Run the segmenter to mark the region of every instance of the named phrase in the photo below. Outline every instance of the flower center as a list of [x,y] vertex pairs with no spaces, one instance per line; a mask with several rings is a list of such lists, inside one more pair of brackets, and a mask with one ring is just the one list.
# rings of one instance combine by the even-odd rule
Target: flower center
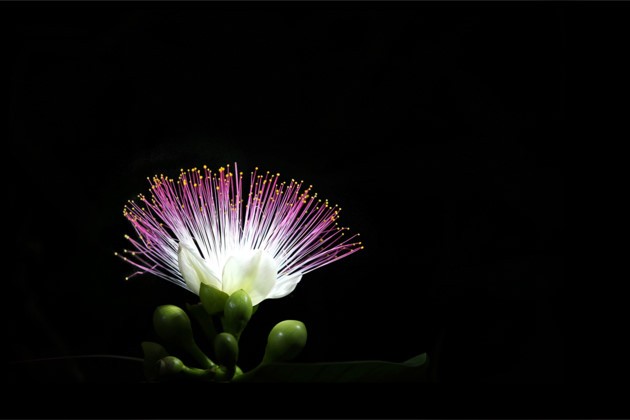
[[278,268],[277,264],[269,253],[263,250],[244,250],[228,258],[223,268],[221,283],[222,290],[228,294],[231,294],[241,289],[248,293],[252,300],[252,304],[255,305],[266,298],[275,286],[278,275]]
[[263,250],[242,250],[229,257],[223,267],[221,278],[217,277],[206,262],[193,247],[180,242],[178,253],[178,263],[182,276],[186,282],[187,288],[199,295],[200,284],[203,283],[230,294],[242,289],[250,295],[253,305],[257,305],[268,296],[276,284],[278,273],[278,268],[277,264],[270,254]]

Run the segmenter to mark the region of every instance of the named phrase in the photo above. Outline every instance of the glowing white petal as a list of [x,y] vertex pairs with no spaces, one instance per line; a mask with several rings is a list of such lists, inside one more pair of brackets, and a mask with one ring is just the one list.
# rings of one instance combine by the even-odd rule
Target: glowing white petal
[[261,250],[255,251],[243,251],[236,255],[230,257],[227,261],[223,269],[222,282],[222,290],[230,295],[241,288],[250,295],[253,305],[257,305],[268,296],[276,284],[278,269],[276,262],[268,253]]
[[272,299],[285,297],[293,291],[302,278],[302,274],[297,274],[292,276],[283,278],[278,280],[275,285],[272,291],[267,295],[267,299]]
[[217,277],[213,275],[203,259],[196,250],[184,244],[180,243],[178,251],[178,263],[180,271],[185,281],[187,288],[193,292],[199,295],[200,284],[203,283],[221,290],[221,282]]

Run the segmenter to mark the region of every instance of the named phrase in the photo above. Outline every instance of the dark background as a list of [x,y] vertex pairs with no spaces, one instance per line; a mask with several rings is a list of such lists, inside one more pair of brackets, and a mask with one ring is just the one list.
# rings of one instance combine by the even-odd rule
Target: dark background
[[[4,283],[7,361],[17,361],[68,355],[111,354],[141,357],[139,342],[152,339],[151,314],[157,304],[195,302],[195,295],[149,275],[123,280],[133,269],[112,255],[126,246],[122,235],[133,231],[121,214],[125,201],[148,189],[146,177],[160,172],[175,177],[180,169],[207,164],[212,169],[236,161],[246,173],[255,166],[309,182],[320,195],[342,206],[340,224],[360,233],[366,250],[306,275],[294,293],[285,299],[264,301],[242,339],[254,354],[242,354],[243,367],[253,367],[263,352],[267,331],[281,319],[301,319],[309,329],[309,341],[300,361],[386,360],[403,361],[427,350],[438,362],[439,382],[475,389],[482,384],[545,386],[564,383],[564,352],[559,303],[563,279],[563,155],[566,144],[565,114],[567,43],[565,3],[83,3],[3,3],[0,8],[10,28],[10,130],[7,180],[9,215],[4,221],[15,234],[9,248],[12,268]],[[133,383],[143,380],[137,363],[117,361],[77,360],[23,363],[8,368],[8,383]]]

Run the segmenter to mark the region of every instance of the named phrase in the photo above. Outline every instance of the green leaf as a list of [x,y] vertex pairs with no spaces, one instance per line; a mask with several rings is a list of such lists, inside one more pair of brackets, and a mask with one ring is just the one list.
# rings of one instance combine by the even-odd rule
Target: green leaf
[[144,371],[145,375],[148,380],[156,380],[159,376],[159,360],[170,355],[162,345],[154,342],[142,342],[141,345],[143,350],[144,356]]
[[286,382],[325,383],[348,382],[429,382],[427,354],[423,353],[403,363],[396,363],[384,361],[362,361],[319,363],[274,363],[260,366],[234,379],[235,382]]

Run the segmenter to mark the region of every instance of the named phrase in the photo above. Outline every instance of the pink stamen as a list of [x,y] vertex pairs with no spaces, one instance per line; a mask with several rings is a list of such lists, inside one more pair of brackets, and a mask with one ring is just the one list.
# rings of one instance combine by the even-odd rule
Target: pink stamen
[[147,272],[186,288],[186,284],[179,270],[177,252],[179,242],[184,243],[199,250],[204,259],[219,272],[227,259],[238,250],[266,250],[279,265],[278,280],[298,274],[305,274],[362,249],[361,242],[356,241],[358,234],[350,236],[343,235],[348,228],[337,227],[337,221],[341,209],[317,198],[317,194],[311,192],[312,186],[303,189],[303,183],[292,180],[288,183],[279,181],[279,174],[258,174],[258,167],[251,175],[247,197],[243,197],[242,176],[235,163],[233,173],[228,165],[214,173],[205,166],[202,171],[197,169],[182,170],[177,181],[161,174],[150,179],[150,197],[139,194],[139,204],[132,200],[124,207],[123,214],[132,223],[138,239],[125,235],[133,248],[117,255],[138,269],[130,277]]

